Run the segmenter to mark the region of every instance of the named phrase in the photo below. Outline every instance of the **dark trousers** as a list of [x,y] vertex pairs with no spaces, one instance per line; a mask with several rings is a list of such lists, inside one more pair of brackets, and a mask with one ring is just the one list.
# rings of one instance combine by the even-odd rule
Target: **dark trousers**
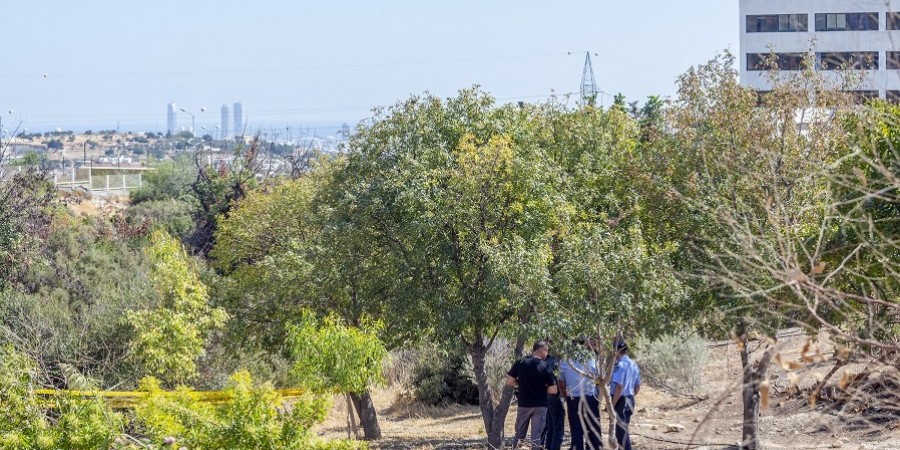
[[545,428],[545,435],[543,441],[544,448],[548,450],[560,450],[561,448],[564,435],[564,430],[565,410],[558,394],[556,395],[548,395],[548,403],[547,418]]
[[567,406],[569,418],[571,441],[571,450],[597,450],[602,449],[602,438],[599,408],[599,402],[594,396],[585,396],[584,397],[570,398],[567,399]]
[[630,422],[635,406],[634,396],[622,396],[614,407],[617,418],[615,431],[616,439],[620,449],[628,450],[632,450],[631,442],[628,430]]

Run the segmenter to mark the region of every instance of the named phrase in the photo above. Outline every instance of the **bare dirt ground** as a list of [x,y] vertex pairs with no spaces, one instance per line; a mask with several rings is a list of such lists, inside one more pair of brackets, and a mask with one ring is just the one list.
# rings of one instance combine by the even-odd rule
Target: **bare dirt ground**
[[[824,337],[807,347],[805,366],[786,372],[787,361],[800,361],[807,338],[800,335],[780,340],[778,346],[784,365],[774,364],[770,372],[772,391],[768,408],[761,412],[762,441],[766,449],[815,449],[838,448],[849,450],[900,450],[900,422],[888,420],[861,424],[850,417],[832,410],[831,405],[823,402],[812,407],[806,396],[788,393],[790,385],[805,387],[814,386],[833,365],[826,361],[834,350]],[[632,420],[633,443],[635,449],[695,449],[718,450],[733,449],[741,439],[740,361],[735,344],[721,343],[710,348],[710,360],[706,369],[707,383],[703,393],[709,399],[699,402],[675,397],[645,385],[637,399],[637,411]],[[455,406],[440,408],[419,405],[404,399],[397,390],[385,389],[373,393],[384,437],[382,441],[371,445],[376,450],[422,449],[426,450],[483,449],[484,429],[477,407]],[[331,437],[347,437],[346,410],[343,402],[337,400],[330,417],[319,433]],[[507,418],[507,436],[511,436],[515,405]],[[666,432],[670,424],[682,425],[684,430],[676,432]],[[836,380],[842,375],[840,371],[832,378]]]

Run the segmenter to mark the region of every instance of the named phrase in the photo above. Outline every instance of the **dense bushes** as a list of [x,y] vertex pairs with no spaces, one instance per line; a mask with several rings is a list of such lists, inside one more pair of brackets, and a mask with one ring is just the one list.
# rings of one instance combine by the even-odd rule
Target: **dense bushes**
[[161,443],[167,438],[174,439],[175,445],[191,448],[272,450],[280,449],[295,450],[314,448],[363,448],[362,444],[334,443],[318,440],[312,432],[312,427],[324,419],[330,405],[327,396],[319,394],[308,394],[286,406],[283,398],[267,383],[254,383],[248,372],[239,372],[232,377],[224,392],[227,401],[216,404],[196,400],[188,389],[182,388],[172,393],[162,390],[155,379],[145,379],[140,388],[149,394],[135,408],[136,420],[153,443]]
[[130,347],[131,354],[146,374],[157,376],[170,386],[191,381],[197,376],[196,360],[204,354],[206,340],[210,333],[223,326],[228,317],[223,309],[210,307],[208,289],[199,278],[196,267],[179,242],[163,231],[155,231],[152,236],[147,252],[152,264],[149,276],[157,291],[160,302],[157,307],[128,312],[127,320],[136,333]]
[[133,192],[131,197],[132,204],[138,204],[143,202],[176,199],[185,199],[189,197],[191,183],[196,180],[196,170],[190,156],[185,154],[173,161],[165,161],[156,165],[155,171],[149,172],[145,175],[143,186],[138,190]]
[[57,449],[90,450],[110,448],[124,428],[124,417],[110,410],[101,400],[78,400],[59,396],[49,401],[41,401],[34,392],[35,380],[35,367],[29,359],[8,347],[0,349],[0,402],[3,406],[0,410],[0,449]]
[[454,403],[459,404],[478,405],[478,391],[471,374],[471,364],[467,355],[461,352],[448,352],[437,349],[433,349],[422,353],[414,368],[410,381],[414,398],[418,401],[431,405],[444,405]]
[[329,441],[317,438],[311,430],[324,419],[330,405],[327,395],[309,394],[289,403],[268,383],[255,383],[247,372],[240,372],[234,375],[217,402],[201,401],[191,389],[182,387],[173,392],[161,390],[158,380],[149,377],[141,382],[141,388],[146,394],[137,404],[132,414],[116,413],[108,407],[103,399],[56,396],[50,399],[39,398],[35,391],[35,368],[28,358],[8,347],[0,349],[0,433],[0,449],[32,450],[70,449],[75,450],[158,448],[177,448],[255,450],[305,450],[309,449],[346,450],[366,448],[364,444],[344,441]]
[[173,199],[166,199],[162,200],[150,200],[141,202],[130,207],[124,212],[124,220],[131,228],[143,231],[146,228],[164,230],[173,236],[183,240],[187,238],[193,229],[194,224],[192,213],[193,209],[190,203],[186,201]]
[[64,387],[66,382],[59,369],[60,364],[69,364],[111,386],[135,375],[133,367],[123,361],[130,336],[123,320],[126,310],[143,308],[151,302],[154,296],[147,278],[147,260],[139,249],[134,249],[129,241],[120,237],[117,230],[107,219],[76,217],[65,209],[53,208],[48,214],[49,219],[39,252],[25,261],[25,266],[19,277],[19,289],[0,290],[0,343],[13,343],[37,363],[48,384]]

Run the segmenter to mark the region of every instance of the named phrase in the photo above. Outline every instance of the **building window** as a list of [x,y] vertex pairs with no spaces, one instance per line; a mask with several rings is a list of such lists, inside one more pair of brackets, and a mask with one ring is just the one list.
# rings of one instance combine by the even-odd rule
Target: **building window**
[[879,16],[877,12],[864,12],[862,13],[817,13],[815,16],[815,27],[816,31],[864,31],[879,30]]
[[779,53],[775,54],[767,53],[749,53],[747,56],[747,71],[762,71],[772,69],[791,71],[802,70],[805,65],[805,53]]
[[843,69],[856,70],[877,70],[879,67],[879,52],[821,52],[816,54],[817,63],[817,67],[822,70],[839,70]]
[[900,30],[900,13],[896,12],[888,12],[886,17],[887,21],[887,30]]
[[808,14],[782,14],[780,15],[750,15],[746,16],[747,26],[746,28],[748,33],[765,32],[804,32],[808,31]]
[[886,100],[893,103],[900,103],[900,90],[890,90],[886,91]]
[[890,70],[900,70],[900,51],[886,51],[886,68]]

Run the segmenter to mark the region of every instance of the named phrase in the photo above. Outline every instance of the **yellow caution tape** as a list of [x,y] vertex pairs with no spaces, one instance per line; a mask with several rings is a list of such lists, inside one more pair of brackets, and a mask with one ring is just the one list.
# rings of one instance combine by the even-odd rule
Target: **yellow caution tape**
[[[141,391],[94,391],[72,390],[42,389],[36,389],[35,394],[45,397],[73,397],[106,399],[113,409],[130,409],[139,398],[147,397],[148,393]],[[194,400],[211,403],[221,403],[229,399],[232,395],[224,391],[190,391],[186,392],[166,391],[163,395],[186,395]],[[305,393],[304,389],[295,388],[291,389],[281,389],[276,391],[284,399],[291,399],[300,397]]]

